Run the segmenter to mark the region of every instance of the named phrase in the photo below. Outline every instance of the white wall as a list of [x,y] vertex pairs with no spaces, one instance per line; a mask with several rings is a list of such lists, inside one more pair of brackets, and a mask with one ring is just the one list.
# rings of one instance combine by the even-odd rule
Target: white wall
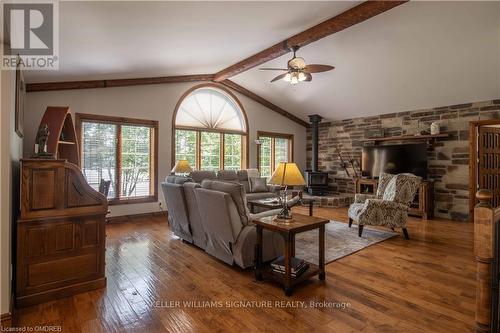
[[[29,156],[33,150],[34,138],[41,118],[47,106],[69,106],[73,113],[84,113],[141,118],[159,121],[159,179],[162,180],[169,172],[171,168],[171,136],[172,118],[175,106],[182,94],[197,83],[176,83],[169,84],[81,90],[72,90],[49,92],[34,92],[28,94],[27,109],[25,117],[25,130],[24,155]],[[300,168],[304,170],[306,163],[306,129],[303,127],[238,93],[234,93],[242,104],[248,116],[249,137],[250,141],[249,154],[249,167],[257,167],[257,147],[254,142],[258,130],[294,134],[294,157]],[[159,210],[158,203],[145,203],[147,204],[119,205],[110,207],[112,216],[155,211]],[[159,196],[163,207],[165,207],[162,194],[160,189]]]
[[1,151],[0,156],[0,244],[1,264],[0,269],[1,273],[0,290],[0,313],[4,314],[9,312],[10,296],[10,219],[9,215],[10,199],[11,194],[9,188],[10,169],[9,166],[9,153],[10,149],[9,142],[9,126],[10,92],[12,88],[10,86],[10,76],[8,71],[1,71],[1,82],[0,86],[1,94],[0,138]]
[[18,137],[14,130],[15,112],[15,71],[1,71],[1,75],[0,94],[1,98],[0,135],[0,144],[1,148],[0,152],[0,256],[1,260],[0,269],[1,273],[0,278],[0,313],[3,314],[10,312],[11,286],[11,244],[12,226],[16,219],[19,206],[18,202],[19,190],[19,160],[22,154],[22,139]]

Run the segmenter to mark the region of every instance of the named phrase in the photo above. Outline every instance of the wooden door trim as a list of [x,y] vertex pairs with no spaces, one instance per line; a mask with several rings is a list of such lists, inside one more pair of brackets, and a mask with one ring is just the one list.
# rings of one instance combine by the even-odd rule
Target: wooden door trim
[[486,120],[470,121],[469,124],[469,220],[472,224],[474,221],[474,208],[476,204],[476,195],[475,195],[478,190],[477,185],[477,174],[478,172],[477,168],[478,148],[477,136],[479,132],[479,127],[489,125],[500,125],[500,119],[489,119],[491,120]]

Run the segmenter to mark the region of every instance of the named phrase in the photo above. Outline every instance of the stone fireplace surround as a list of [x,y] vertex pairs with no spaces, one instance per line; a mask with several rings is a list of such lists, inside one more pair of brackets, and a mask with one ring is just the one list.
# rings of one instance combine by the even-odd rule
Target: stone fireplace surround
[[[379,135],[389,136],[415,134],[417,126],[422,130],[429,130],[431,123],[435,121],[439,122],[442,133],[448,133],[449,137],[436,139],[434,145],[429,145],[428,154],[428,179],[435,181],[435,216],[464,221],[468,221],[469,179],[468,165],[469,161],[468,141],[469,133],[469,121],[500,118],[500,99],[440,107],[411,111],[406,111],[375,116],[320,123],[319,128],[319,148],[318,152],[319,170],[329,171],[329,192],[335,195],[353,194],[355,190],[352,177],[348,177],[340,164],[335,148],[339,144],[345,157],[349,154],[360,163],[362,147],[365,143],[361,141]],[[307,161],[309,168],[311,164],[311,132],[308,128]]]

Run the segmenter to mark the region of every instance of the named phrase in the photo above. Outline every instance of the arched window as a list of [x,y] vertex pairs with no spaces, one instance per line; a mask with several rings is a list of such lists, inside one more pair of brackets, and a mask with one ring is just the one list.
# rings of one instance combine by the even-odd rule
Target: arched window
[[173,118],[174,158],[173,165],[180,159],[187,159],[192,167],[199,170],[238,170],[247,166],[247,143],[248,133],[246,116],[241,105],[234,95],[224,88],[213,84],[204,84],[193,88],[186,92],[177,105]]

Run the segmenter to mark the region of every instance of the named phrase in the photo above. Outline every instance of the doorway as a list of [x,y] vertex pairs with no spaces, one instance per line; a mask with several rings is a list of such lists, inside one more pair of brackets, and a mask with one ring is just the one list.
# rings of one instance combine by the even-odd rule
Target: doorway
[[474,208],[477,202],[475,195],[478,189],[487,189],[493,192],[492,206],[496,207],[500,205],[500,120],[496,119],[494,120],[472,121],[469,126],[469,207],[470,222],[474,222]]

